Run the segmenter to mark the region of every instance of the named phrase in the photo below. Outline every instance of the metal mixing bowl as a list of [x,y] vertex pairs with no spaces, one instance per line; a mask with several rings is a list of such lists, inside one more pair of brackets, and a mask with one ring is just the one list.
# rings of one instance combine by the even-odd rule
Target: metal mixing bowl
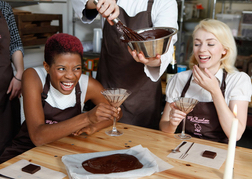
[[142,52],[146,58],[149,58],[154,57],[159,54],[160,55],[161,55],[167,52],[173,35],[177,33],[177,29],[169,27],[152,27],[154,28],[150,28],[135,30],[137,33],[141,33],[145,31],[155,30],[156,29],[164,29],[170,32],[171,34],[168,35],[161,38],[153,39],[154,40],[138,41],[132,41],[128,42],[128,46],[132,49],[130,50],[136,50],[138,54],[139,53]]

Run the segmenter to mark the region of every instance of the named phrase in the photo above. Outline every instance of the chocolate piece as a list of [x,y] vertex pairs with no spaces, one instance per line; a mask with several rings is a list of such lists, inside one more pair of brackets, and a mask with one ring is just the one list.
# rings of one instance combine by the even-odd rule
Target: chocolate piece
[[114,154],[112,155],[98,157],[87,160],[82,163],[83,168],[87,171],[91,173],[98,174],[105,174],[119,172],[123,172],[131,170],[138,169],[142,168],[143,166],[135,156],[127,154]]
[[23,171],[28,173],[33,174],[39,170],[41,169],[41,167],[33,164],[30,164],[26,166],[21,169]]
[[214,159],[216,157],[217,153],[215,152],[210,151],[206,150],[205,150],[202,155],[204,157],[210,158]]

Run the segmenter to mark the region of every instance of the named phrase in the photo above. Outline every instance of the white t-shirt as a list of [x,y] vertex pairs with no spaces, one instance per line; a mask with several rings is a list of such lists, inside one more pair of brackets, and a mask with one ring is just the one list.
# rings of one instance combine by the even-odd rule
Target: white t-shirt
[[[62,110],[67,108],[75,106],[76,102],[75,87],[69,95],[65,95],[61,93],[50,84],[50,88],[48,92],[48,96],[45,101],[51,105],[53,107],[55,107]],[[79,82],[81,93],[81,111],[84,112],[83,110],[84,104],[85,99],[87,90],[89,76],[82,74],[79,80]],[[43,86],[43,88],[46,81],[46,79],[47,73],[45,69],[40,67],[36,67],[38,68],[34,68],[39,76],[42,84]]]
[[[152,19],[153,27],[172,27],[178,29],[177,19],[178,17],[178,11],[177,4],[176,0],[154,0],[153,7],[152,5],[151,17]],[[160,67],[154,68],[149,67],[145,65],[144,70],[144,71],[149,78],[153,81],[157,81],[162,75],[165,71],[169,63],[171,62],[172,58],[173,50],[174,52],[173,46],[177,40],[177,34],[172,37],[172,39],[168,52],[166,53],[161,56],[161,63]],[[118,6],[119,6],[124,9],[127,14],[131,17],[132,17],[139,13],[139,12],[146,11],[147,9],[148,0],[118,0],[117,2]],[[82,12],[85,8],[85,6],[88,0],[70,0],[72,1],[72,5],[76,13],[83,23],[91,23],[94,21],[92,20],[88,20],[85,16],[84,18]]]
[[[245,73],[236,71],[233,73],[227,74],[226,81],[225,100],[228,105],[231,100],[248,101],[250,102],[251,98],[252,87],[251,86],[251,80],[249,76]],[[173,99],[181,96],[182,91],[186,84],[192,73],[192,72],[193,71],[189,70],[187,71],[181,72],[177,74],[172,78],[171,78],[166,87],[166,101],[170,103],[173,102]],[[194,78],[192,77],[189,88],[185,94],[185,97],[191,97],[196,99],[201,102],[213,102],[210,92],[204,89],[193,81]],[[223,70],[219,69],[215,76],[219,81],[221,86],[223,75]]]

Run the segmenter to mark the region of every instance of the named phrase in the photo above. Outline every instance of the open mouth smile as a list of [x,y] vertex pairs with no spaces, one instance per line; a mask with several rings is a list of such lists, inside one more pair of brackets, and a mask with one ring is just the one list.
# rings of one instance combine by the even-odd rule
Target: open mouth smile
[[199,56],[199,58],[201,62],[205,62],[211,59],[211,57],[209,56]]
[[68,90],[72,89],[74,84],[75,83],[69,82],[61,82],[61,87],[62,85],[63,89]]

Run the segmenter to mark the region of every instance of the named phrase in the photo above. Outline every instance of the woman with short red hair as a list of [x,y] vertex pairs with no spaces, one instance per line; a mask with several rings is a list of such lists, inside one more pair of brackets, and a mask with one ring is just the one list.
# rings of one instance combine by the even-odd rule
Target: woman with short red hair
[[[5,161],[21,153],[34,147],[46,144],[52,142],[69,135],[78,135],[84,132],[90,135],[99,130],[112,124],[114,117],[118,118],[123,115],[117,109],[111,106],[101,93],[103,89],[102,85],[94,79],[86,75],[82,74],[81,61],[83,52],[83,48],[79,39],[68,34],[61,33],[51,36],[46,43],[44,56],[45,60],[43,63],[44,68],[29,68],[24,72],[23,77],[22,92],[23,96],[25,120],[19,133],[13,141],[12,146],[6,149],[0,159],[0,163]],[[83,112],[84,103],[90,99],[97,106],[87,112]]]

